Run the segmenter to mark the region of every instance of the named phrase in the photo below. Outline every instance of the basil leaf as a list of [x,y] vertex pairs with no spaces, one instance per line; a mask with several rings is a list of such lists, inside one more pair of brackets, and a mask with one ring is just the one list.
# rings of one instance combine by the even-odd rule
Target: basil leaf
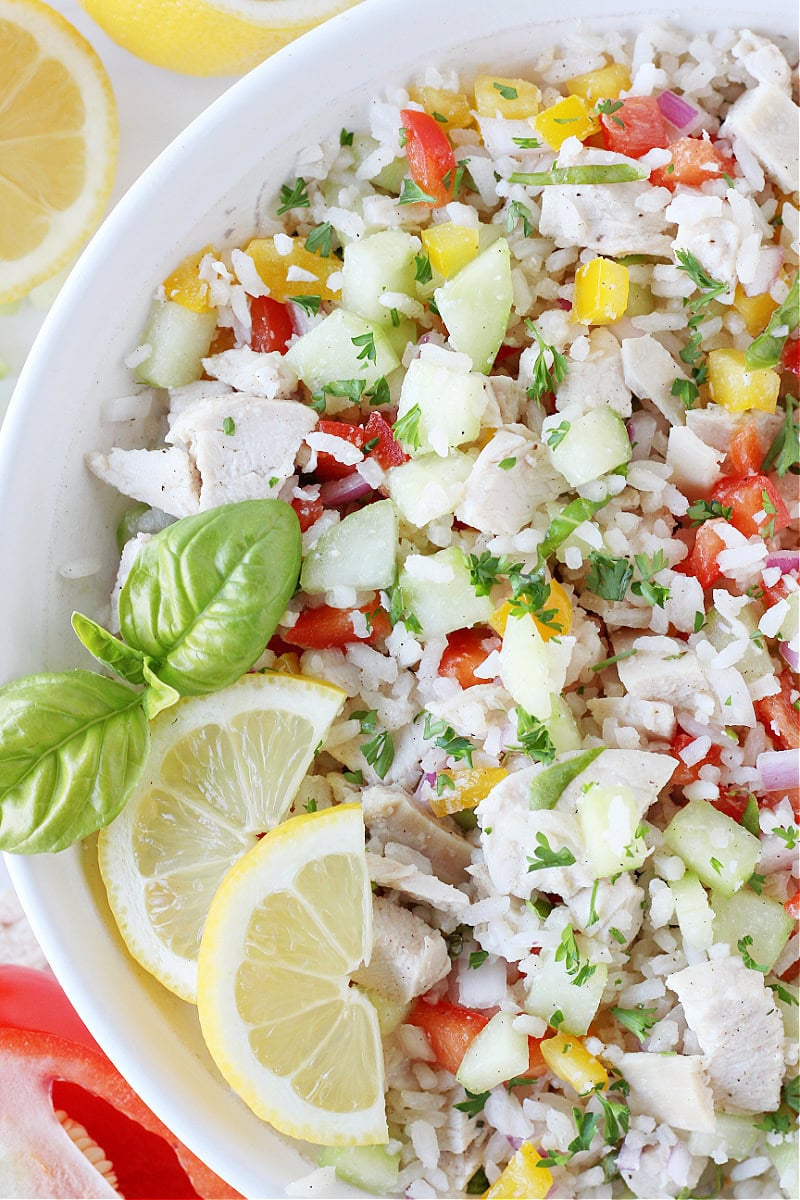
[[568,785],[581,773],[604,751],[605,747],[595,747],[581,753],[563,762],[552,765],[537,775],[531,785],[529,793],[529,806],[531,810],[553,809]]
[[[788,336],[798,325],[798,307],[800,303],[800,287],[798,283],[800,276],[796,275],[785,301],[773,313],[764,331],[750,344],[745,353],[746,367],[751,370],[775,367],[779,361]],[[784,334],[775,334],[777,329],[785,329]]]
[[149,662],[145,659],[143,668],[145,681],[147,685],[143,700],[145,711],[149,720],[153,720],[160,712],[176,704],[180,698],[180,693],[168,684],[164,683],[154,672]]
[[149,728],[140,695],[120,683],[84,670],[61,673],[44,673],[17,680],[0,689],[0,849],[20,853],[57,852],[109,823],[123,807],[144,770],[149,749]]
[[140,685],[144,682],[143,664],[144,656],[141,651],[128,646],[90,618],[75,611],[72,615],[72,627],[82,644],[98,661],[131,684]]
[[185,695],[201,695],[227,687],[245,673],[262,653],[296,587],[302,554],[298,519],[289,504],[276,500],[252,500],[223,506],[180,520],[155,536],[138,553],[119,598],[120,627],[126,642],[144,652],[159,680]]

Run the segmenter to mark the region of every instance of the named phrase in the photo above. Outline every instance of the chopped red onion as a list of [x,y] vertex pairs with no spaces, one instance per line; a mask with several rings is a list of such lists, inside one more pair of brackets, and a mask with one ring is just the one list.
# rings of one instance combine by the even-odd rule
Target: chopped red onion
[[691,1156],[687,1145],[679,1140],[670,1151],[666,1166],[667,1175],[680,1187],[688,1187],[689,1175],[689,1169],[691,1165]]
[[634,461],[649,459],[651,451],[653,438],[657,429],[657,424],[652,415],[641,410],[635,414],[625,423],[632,449],[632,457]]
[[524,1143],[525,1139],[517,1137],[507,1135],[507,1140],[515,1152],[519,1150]]
[[617,1166],[620,1171],[634,1171],[638,1168],[640,1161],[642,1149],[640,1146],[633,1146],[627,1145],[627,1139],[622,1144],[616,1159]]
[[769,552],[765,561],[766,568],[775,567],[780,569],[782,574],[788,574],[794,571],[800,571],[800,551],[788,549]]
[[326,507],[335,507],[361,498],[370,494],[373,490],[370,484],[356,471],[342,478],[327,481],[320,486],[320,498]]
[[778,652],[793,672],[800,672],[800,654],[796,651],[792,649],[787,641],[780,641],[778,648]]
[[672,91],[665,91],[657,96],[657,102],[662,116],[682,134],[688,135],[700,128],[703,123],[705,115],[702,111]]
[[800,786],[800,758],[796,750],[787,749],[776,751],[765,751],[758,755],[756,765],[761,777],[763,792],[783,792],[791,790]]

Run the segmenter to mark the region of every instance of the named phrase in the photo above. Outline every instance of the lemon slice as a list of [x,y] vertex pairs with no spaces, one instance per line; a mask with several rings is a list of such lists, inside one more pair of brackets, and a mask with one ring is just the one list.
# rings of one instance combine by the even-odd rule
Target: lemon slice
[[217,75],[246,72],[281,47],[321,21],[354,4],[357,0],[81,0],[83,7],[113,39],[130,52],[161,67],[192,75]]
[[0,304],[18,299],[71,261],[99,223],[111,192],[116,164],[118,133],[115,101],[108,77],[94,50],[65,19],[39,0],[0,0]]
[[385,1112],[382,1050],[376,1010],[360,991],[350,985],[349,976],[371,952],[372,902],[364,849],[365,833],[360,805],[349,804],[291,819],[269,834],[228,872],[212,904],[201,945],[198,978],[198,1014],[207,1046],[222,1075],[256,1113],[283,1133],[324,1145],[374,1144],[388,1140]]
[[99,864],[114,917],[132,955],[164,985],[186,1000],[194,1001],[200,937],[213,896],[230,866],[285,817],[317,748],[343,704],[345,693],[336,687],[315,680],[277,673],[245,676],[240,682],[211,696],[188,698],[159,715],[151,724],[151,753],[143,780],[118,817],[98,837]]

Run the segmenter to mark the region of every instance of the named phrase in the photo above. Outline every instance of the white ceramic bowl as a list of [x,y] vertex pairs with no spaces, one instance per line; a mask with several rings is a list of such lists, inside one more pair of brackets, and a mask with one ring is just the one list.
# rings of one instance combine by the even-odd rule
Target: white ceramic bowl
[[[796,36],[796,9],[790,0],[765,0],[701,7],[684,0],[560,0],[556,14],[531,0],[404,0],[367,0],[264,62],[209,109],[150,168],[109,217],[73,271],[45,325],[17,388],[0,441],[0,544],[2,551],[0,682],[38,670],[90,665],[69,628],[72,609],[99,614],[106,603],[116,566],[115,525],[124,502],[91,477],[82,464],[85,452],[109,443],[119,433],[99,424],[102,402],[132,390],[122,360],[136,345],[154,288],[180,257],[205,243],[243,240],[255,230],[260,207],[292,173],[293,156],[300,146],[354,124],[369,97],[392,82],[404,82],[427,63],[524,75],[526,60],[580,17],[600,29],[634,29],[652,15],[699,30],[729,25]],[[279,1197],[287,1182],[308,1170],[308,1164],[249,1111],[220,1078],[203,1046],[194,1009],[160,987],[128,956],[109,915],[92,841],[57,855],[7,859],[10,873],[36,933],[63,986],[95,1036],[144,1100],[208,1164],[247,1197]],[[103,561],[101,573],[86,578],[64,579],[58,567],[89,556]]]

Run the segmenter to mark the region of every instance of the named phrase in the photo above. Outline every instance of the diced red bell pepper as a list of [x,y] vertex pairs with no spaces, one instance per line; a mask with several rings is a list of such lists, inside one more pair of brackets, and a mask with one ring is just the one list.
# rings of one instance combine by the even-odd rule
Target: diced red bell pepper
[[[775,584],[768,587],[762,582],[761,584],[763,592],[762,600],[766,608],[770,608],[784,599],[788,599],[795,589],[789,583],[790,575],[782,574]],[[797,579],[796,572],[793,578]]]
[[721,578],[721,571],[718,565],[718,555],[726,548],[725,543],[715,531],[712,522],[707,522],[697,528],[694,544],[688,557],[679,564],[676,570],[682,573],[697,578],[705,591]]
[[733,476],[746,476],[760,472],[761,464],[764,458],[764,451],[758,431],[758,427],[754,421],[747,421],[732,435],[728,456],[728,465]]
[[365,452],[384,470],[400,465],[408,461],[410,456],[404,451],[400,443],[396,440],[391,426],[380,412],[371,412],[364,428],[364,438],[363,447],[368,447],[377,437],[377,443]]
[[785,903],[784,907],[787,914],[794,920],[800,920],[800,888]]
[[406,134],[405,148],[412,179],[425,194],[431,197],[432,207],[439,207],[453,199],[456,167],[456,162],[452,147],[440,123],[427,113],[409,109],[401,110],[401,117]]
[[260,352],[274,352],[285,353],[290,339],[294,333],[290,312],[286,305],[268,296],[252,297],[250,304],[252,328],[250,346],[252,350]]
[[[361,449],[367,440],[367,436],[364,427],[342,421],[323,419],[318,422],[315,431],[340,438]],[[332,455],[323,451],[317,451],[316,478],[321,481],[344,478],[352,474],[355,469],[354,465],[348,465],[340,462]]]
[[712,499],[732,509],[731,524],[747,537],[756,534],[771,537],[791,524],[788,511],[782,498],[768,477],[761,473],[742,477],[723,478],[715,486],[712,492]]
[[[375,599],[371,604],[366,604],[357,609],[341,609],[324,605],[303,610],[294,626],[282,632],[282,640],[290,646],[305,649],[325,649],[338,648],[354,642],[364,642],[372,644],[389,635],[392,627],[387,614]],[[354,612],[366,615],[369,631],[366,637],[356,633],[353,624]]]
[[438,669],[438,675],[456,678],[460,686],[464,689],[488,682],[474,674],[476,668],[481,665],[492,651],[500,648],[502,640],[484,625],[455,631],[447,635],[447,646],[442,655]]
[[297,515],[301,532],[306,532],[320,517],[325,509],[321,498],[292,497],[291,506]]
[[[437,1065],[455,1075],[471,1042],[488,1023],[489,1017],[483,1013],[442,1000],[432,1005],[422,997],[417,1000],[406,1022],[422,1029],[434,1054]],[[541,1054],[540,1039],[529,1038],[529,1060],[526,1075],[534,1077],[544,1074],[548,1069]]]
[[724,174],[733,175],[735,165],[731,156],[723,154],[710,140],[699,137],[683,137],[670,144],[671,162],[653,170],[650,176],[650,183],[654,186],[662,186],[674,191],[678,184],[697,188],[709,180],[719,178]]
[[759,720],[764,726],[778,749],[800,749],[800,716],[792,705],[791,694],[795,687],[791,674],[785,670],[779,677],[781,689],[779,693],[754,701],[754,708]]
[[680,752],[696,739],[680,729],[674,736],[670,745],[670,755],[678,760],[678,764],[673,773],[670,782],[682,788],[700,779],[700,770],[703,766],[710,765],[719,766],[721,756],[721,747],[716,744],[712,744],[707,753],[702,759],[691,765],[687,765],[680,756]]
[[712,803],[716,809],[740,824],[750,798],[751,793],[741,789],[721,787],[719,791],[719,795]]
[[780,360],[780,366],[782,370],[792,373],[795,377],[800,378],[800,336],[787,339],[782,352]]
[[606,149],[635,158],[639,158],[655,147],[666,148],[669,144],[667,129],[656,98],[651,96],[633,96],[623,100],[620,108],[609,114],[601,114],[602,135]]

